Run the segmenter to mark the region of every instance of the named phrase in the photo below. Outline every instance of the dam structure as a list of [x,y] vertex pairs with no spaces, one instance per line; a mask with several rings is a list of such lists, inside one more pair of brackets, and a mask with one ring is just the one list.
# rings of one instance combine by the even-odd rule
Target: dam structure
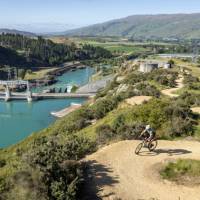
[[[30,88],[30,85],[28,81],[16,80],[18,81],[0,81],[0,85],[4,87],[5,89],[5,91],[4,92],[0,92],[0,100],[10,101],[13,100],[26,100],[29,102],[33,101],[34,100],[53,99],[68,98],[89,98],[93,96],[94,96],[94,94],[89,92],[79,93],[47,93],[43,92],[33,93],[32,92]],[[11,89],[12,88],[17,86],[26,86],[26,92],[12,92]]]
[[[31,92],[29,83],[28,81],[18,80],[2,81],[1,79],[0,84],[0,85],[4,87],[5,88],[5,92],[1,92],[0,95],[0,99],[4,99],[5,101],[16,100],[21,100],[25,99],[29,102],[31,102],[33,100],[32,96],[32,92]],[[11,88],[15,87],[18,86],[26,86],[27,90],[26,89],[26,93],[13,93],[11,92]]]

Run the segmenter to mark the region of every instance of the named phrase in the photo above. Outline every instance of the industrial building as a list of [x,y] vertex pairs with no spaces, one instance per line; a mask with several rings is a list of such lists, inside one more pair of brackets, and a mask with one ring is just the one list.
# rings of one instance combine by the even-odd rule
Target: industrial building
[[159,68],[161,68],[168,69],[172,67],[171,64],[165,62],[153,61],[147,61],[145,62],[141,62],[140,64],[139,71],[145,73],[147,73]]
[[158,63],[141,63],[139,69],[140,72],[147,73],[152,71],[153,70],[158,68]]

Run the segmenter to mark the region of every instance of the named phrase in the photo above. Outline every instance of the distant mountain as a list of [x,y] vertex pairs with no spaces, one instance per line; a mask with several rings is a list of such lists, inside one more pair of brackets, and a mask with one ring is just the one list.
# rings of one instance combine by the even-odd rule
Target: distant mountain
[[193,38],[200,38],[200,13],[194,14],[171,14],[149,15],[135,15],[120,19],[109,21],[104,23],[67,31],[64,33],[69,36],[113,36],[132,37],[138,39],[145,38],[143,39],[162,38],[188,38],[186,39]]
[[36,35],[36,34],[29,32],[16,30],[14,29],[1,29],[0,27],[0,34],[4,33],[17,34],[23,35],[29,37],[35,37]]

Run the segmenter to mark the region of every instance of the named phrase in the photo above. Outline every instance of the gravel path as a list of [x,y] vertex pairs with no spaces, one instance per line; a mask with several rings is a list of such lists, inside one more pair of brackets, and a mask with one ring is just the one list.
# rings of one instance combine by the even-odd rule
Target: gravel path
[[196,113],[200,114],[200,107],[195,107],[190,109],[195,113]]
[[99,198],[105,200],[115,200],[119,199],[126,200],[148,200],[152,199],[159,200],[200,200],[200,186],[189,187],[180,185],[161,179],[158,171],[161,164],[172,159],[185,158],[200,159],[200,143],[192,141],[159,141],[157,150],[153,154],[145,150],[139,155],[135,155],[134,151],[139,141],[125,141],[107,146],[95,153],[87,157],[86,159],[90,164],[90,171],[94,176],[88,180],[88,190],[96,189]]
[[145,102],[146,101],[148,101],[153,98],[149,96],[134,96],[134,97],[126,99],[125,102],[129,104],[130,105],[139,105]]
[[176,81],[177,85],[175,88],[166,89],[161,91],[163,94],[171,97],[178,97],[179,95],[173,93],[180,89],[184,87],[183,81],[183,77],[182,76]]

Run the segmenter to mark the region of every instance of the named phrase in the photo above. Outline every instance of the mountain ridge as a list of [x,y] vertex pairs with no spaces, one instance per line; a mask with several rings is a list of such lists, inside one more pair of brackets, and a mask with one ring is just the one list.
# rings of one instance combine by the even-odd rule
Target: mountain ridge
[[128,37],[132,37],[138,39],[145,38],[143,39],[162,38],[182,38],[193,39],[200,38],[200,13],[196,13],[188,14],[181,13],[179,14],[162,14],[150,15],[152,14],[144,15],[136,15],[128,16],[124,18],[111,20],[103,23],[91,25],[86,27],[70,30],[63,33],[68,36],[109,36]]
[[18,34],[29,37],[33,37],[38,36],[34,33],[25,31],[22,31],[14,29],[0,28],[0,34],[4,33],[9,34]]

